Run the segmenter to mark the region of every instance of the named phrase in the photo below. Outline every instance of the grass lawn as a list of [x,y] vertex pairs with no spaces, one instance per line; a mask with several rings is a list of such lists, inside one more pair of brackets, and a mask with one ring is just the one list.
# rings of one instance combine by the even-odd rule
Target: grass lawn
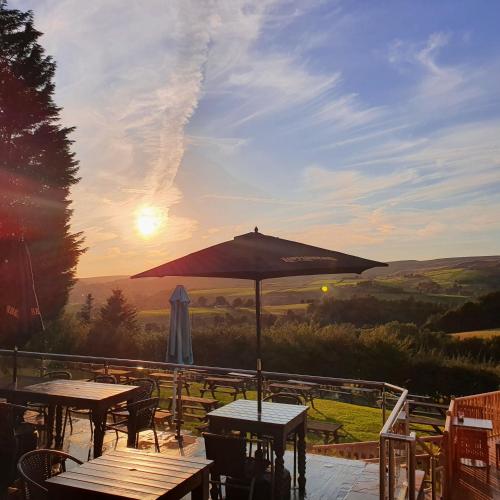
[[463,332],[452,334],[453,336],[458,338],[462,340],[470,338],[489,338],[494,337],[500,335],[500,329],[491,329],[489,330],[485,330],[473,331]]
[[[343,428],[341,434],[346,435],[340,441],[347,442],[370,441],[379,439],[379,435],[382,425],[382,414],[380,409],[329,400],[319,399],[315,399],[315,404],[317,410],[310,408],[308,414],[309,418],[317,420],[323,420],[343,424]],[[225,404],[233,401],[233,397],[225,394],[216,393],[217,399]],[[201,384],[192,383],[190,391],[191,396],[200,396],[200,392]],[[195,430],[196,426],[201,423],[197,421],[189,420],[183,425],[188,429]],[[315,436],[309,436],[307,440],[311,443],[322,443],[321,439]],[[165,399],[171,395],[171,391],[163,389],[160,398]],[[256,399],[256,391],[247,391],[247,395],[248,399]],[[210,393],[205,393],[205,397],[211,398]]]

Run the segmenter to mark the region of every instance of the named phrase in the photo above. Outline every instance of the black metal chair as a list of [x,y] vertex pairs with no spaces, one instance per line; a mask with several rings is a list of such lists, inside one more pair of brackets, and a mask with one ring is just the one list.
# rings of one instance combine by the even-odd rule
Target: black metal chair
[[[273,393],[264,398],[263,401],[268,401],[276,403],[289,404],[300,405],[304,405],[304,400],[296,393],[279,392],[277,393]],[[292,442],[293,444],[293,455],[294,459],[293,468],[293,486],[296,487],[297,477],[297,434],[298,433],[294,432],[287,436],[287,441]],[[271,457],[272,455],[272,449],[271,451]]]
[[[210,470],[211,495],[211,499],[240,498],[235,490],[248,490],[247,500],[253,500],[255,488],[257,479],[263,476],[270,462],[247,456],[247,440],[243,437],[232,435],[221,435],[210,433],[202,433],[205,443],[206,458],[215,461]],[[223,475],[226,481],[221,480]]]
[[139,436],[140,432],[152,429],[154,437],[156,451],[160,453],[160,450],[155,422],[155,414],[158,407],[159,397],[146,399],[127,404],[127,416],[120,420],[106,426],[107,429],[114,430],[118,440],[118,432],[129,434],[129,427],[136,437],[135,442],[135,447],[138,448]]
[[[139,386],[140,390],[136,394],[134,397],[134,401],[139,401],[151,398],[155,390],[158,391],[158,387],[156,381],[150,378],[137,378],[139,379],[130,380],[126,383],[129,385]],[[112,416],[114,424],[117,420],[117,418],[123,419],[128,417],[129,413],[128,408],[130,402],[125,402],[127,403],[122,403],[115,406],[111,409],[110,413]]]
[[41,449],[25,453],[18,461],[17,468],[22,480],[23,492],[25,500],[49,500],[48,491],[44,485],[44,481],[66,470],[66,460],[70,460],[78,464],[84,463],[69,454],[57,450],[49,449]]
[[[65,413],[64,421],[63,426],[63,441],[65,434],[67,424],[69,420],[70,430],[70,434],[74,433],[73,432],[73,428],[72,415],[75,415],[88,418],[90,427],[91,439],[92,441],[93,437],[93,426],[92,421],[91,410],[78,408],[74,407],[67,407]],[[117,382],[115,377],[111,375],[96,375],[93,380],[93,381],[97,383],[101,383],[116,384]]]
[[37,437],[36,426],[24,421],[23,416],[25,412],[30,410],[30,408],[5,402],[0,402],[0,498],[17,477],[16,464],[21,455],[36,448],[37,444]]

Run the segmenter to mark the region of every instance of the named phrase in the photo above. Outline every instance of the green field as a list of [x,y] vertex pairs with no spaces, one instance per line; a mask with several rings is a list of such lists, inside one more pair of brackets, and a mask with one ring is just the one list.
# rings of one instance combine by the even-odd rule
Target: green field
[[475,331],[463,332],[452,334],[453,336],[458,338],[462,340],[472,338],[490,338],[500,336],[500,329],[493,329],[489,330],[483,330]]

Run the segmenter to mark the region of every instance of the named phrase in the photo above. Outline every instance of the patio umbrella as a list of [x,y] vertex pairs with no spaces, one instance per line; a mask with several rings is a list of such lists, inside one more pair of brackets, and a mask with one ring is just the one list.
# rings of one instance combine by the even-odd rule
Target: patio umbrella
[[177,285],[170,298],[171,309],[170,320],[170,329],[167,353],[166,362],[181,364],[193,364],[193,358],[191,334],[191,328],[189,312],[189,307],[190,299],[185,288],[181,285]]
[[262,386],[261,338],[261,301],[260,297],[261,281],[265,279],[290,276],[349,273],[360,273],[371,267],[386,266],[386,264],[312,246],[261,234],[256,227],[254,232],[238,236],[233,239],[190,254],[136,275],[131,278],[174,276],[187,276],[250,279],[255,282],[256,327],[257,341],[257,389],[258,411],[261,414]]
[[30,253],[26,242],[22,239],[0,239],[0,341],[4,346],[14,348],[13,380],[15,384],[17,377],[17,347],[25,344],[33,334],[43,331],[44,327],[38,303],[34,282]]

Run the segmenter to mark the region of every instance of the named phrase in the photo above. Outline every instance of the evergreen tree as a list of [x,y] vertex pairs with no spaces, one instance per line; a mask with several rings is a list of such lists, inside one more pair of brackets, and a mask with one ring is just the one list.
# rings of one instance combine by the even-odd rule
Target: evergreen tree
[[29,245],[40,308],[45,319],[49,320],[57,317],[66,303],[69,291],[74,282],[74,273],[78,258],[83,251],[81,233],[74,234],[70,233],[71,202],[69,198],[71,186],[78,182],[77,174],[78,166],[70,147],[72,143],[69,136],[73,129],[62,126],[59,121],[60,108],[53,101],[55,64],[38,42],[41,33],[34,28],[33,13],[8,8],[4,0],[0,1],[0,238],[15,238],[23,236]]
[[121,290],[112,290],[112,294],[107,300],[106,304],[100,309],[99,318],[94,322],[88,337],[88,349],[89,353],[102,356],[127,357],[134,357],[137,353],[137,338],[139,331],[139,326],[137,320],[137,310],[129,303]]
[[86,297],[85,302],[82,307],[78,314],[78,317],[81,322],[85,324],[90,324],[92,320],[92,315],[94,298],[90,292]]

